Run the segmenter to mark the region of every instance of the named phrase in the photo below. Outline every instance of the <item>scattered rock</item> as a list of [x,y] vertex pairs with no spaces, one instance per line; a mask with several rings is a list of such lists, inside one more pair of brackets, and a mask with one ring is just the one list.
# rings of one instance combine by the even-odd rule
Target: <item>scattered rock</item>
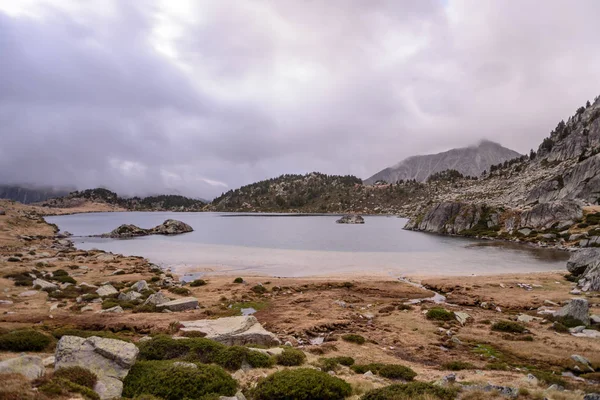
[[599,325],[600,323],[600,315],[591,315],[590,317],[590,321],[592,325]]
[[587,368],[592,372],[594,372],[594,370],[591,365],[590,361],[586,358],[580,355],[574,354],[575,355],[571,355],[571,359],[577,363],[582,365]]
[[124,311],[122,307],[120,306],[116,306],[107,309],[101,310],[100,313],[123,313]]
[[116,294],[119,292],[111,285],[109,284],[106,284],[97,289],[96,292],[100,297],[105,297]]
[[220,395],[219,400],[247,400],[243,393],[240,391],[239,391],[235,394],[236,395],[231,397],[221,396]]
[[149,234],[171,235],[192,232],[193,228],[189,225],[181,221],[169,219],[162,223],[162,224],[151,229]]
[[594,248],[587,249],[582,249],[575,252],[571,254],[570,258],[567,263],[567,270],[572,274],[576,276],[580,276],[584,274],[585,271],[596,263],[600,258],[600,249]]
[[139,351],[136,345],[119,340],[102,338],[93,336],[87,339],[73,336],[63,336],[57,344],[55,369],[75,366],[79,366],[90,370],[98,376],[98,381],[94,388],[99,395],[101,399],[107,399],[120,398],[123,386],[123,380],[135,362]]
[[470,315],[464,312],[454,312],[455,317],[458,322],[462,325],[465,325],[469,319],[472,319]]
[[182,311],[196,309],[198,306],[198,299],[194,297],[187,297],[179,299],[169,301],[169,302],[158,304],[157,307],[160,311],[166,309],[170,311]]
[[542,319],[538,317],[534,317],[526,314],[521,314],[517,316],[517,321],[525,323],[530,323],[536,320],[542,320]]
[[39,292],[36,290],[27,290],[29,291],[21,292],[19,295],[19,297],[31,297],[37,295]]
[[26,377],[27,379],[32,380],[42,377],[45,373],[45,366],[41,357],[24,355],[19,357],[8,359],[0,362],[0,373],[17,373]]
[[362,216],[353,214],[354,215],[345,215],[341,218],[336,221],[337,223],[342,224],[364,224],[365,222],[363,217]]
[[582,298],[572,298],[568,304],[554,314],[555,317],[566,317],[574,319],[580,321],[585,325],[589,325],[590,321],[589,316],[589,305],[587,300]]
[[584,329],[581,331],[576,333],[572,333],[572,336],[578,337],[595,338],[600,338],[600,332],[596,330],[588,329]]
[[42,290],[46,290],[51,291],[58,289],[58,285],[38,278],[33,281],[33,287],[40,286],[38,287]]
[[600,394],[598,393],[589,393],[584,396],[583,400],[600,400]]
[[48,357],[47,357],[42,360],[44,367],[54,366],[55,362],[55,356],[50,356]]
[[153,294],[148,297],[143,304],[146,305],[154,305],[156,306],[170,302],[172,300],[167,297],[161,292],[160,292]]
[[146,290],[149,290],[149,287],[146,281],[144,280],[140,280],[131,286],[131,289],[137,292],[142,292]]
[[143,297],[143,295],[142,294],[135,291],[129,291],[131,292],[124,293],[120,293],[118,297],[118,300],[123,301],[134,301],[139,299]]
[[272,333],[264,329],[254,316],[241,316],[237,317],[229,317],[212,320],[183,321],[181,330],[185,332],[188,331],[195,331],[204,333],[207,338],[229,345],[234,345],[257,344],[268,346],[275,346],[280,344],[279,339]]

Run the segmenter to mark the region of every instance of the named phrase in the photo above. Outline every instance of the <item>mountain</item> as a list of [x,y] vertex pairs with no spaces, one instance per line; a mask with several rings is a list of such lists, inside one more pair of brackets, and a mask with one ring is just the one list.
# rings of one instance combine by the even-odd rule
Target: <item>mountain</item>
[[59,189],[48,187],[36,187],[32,186],[30,187],[14,185],[0,185],[0,199],[7,199],[20,202],[20,203],[27,204],[41,202],[53,198],[65,196],[72,190],[68,189]]
[[455,170],[465,176],[478,177],[492,166],[521,156],[520,154],[491,141],[481,141],[478,145],[450,150],[443,153],[416,156],[410,157],[391,167],[385,169],[365,180],[365,184],[371,185],[378,181],[393,183],[400,181],[413,180],[424,183],[432,174],[448,170]]
[[121,207],[133,211],[202,211],[206,204],[206,202],[202,200],[188,198],[180,195],[160,195],[143,197],[122,198],[116,193],[104,188],[97,188],[72,192],[62,197],[50,199],[42,204],[41,206],[57,208],[68,208],[77,207],[87,202],[103,203]]

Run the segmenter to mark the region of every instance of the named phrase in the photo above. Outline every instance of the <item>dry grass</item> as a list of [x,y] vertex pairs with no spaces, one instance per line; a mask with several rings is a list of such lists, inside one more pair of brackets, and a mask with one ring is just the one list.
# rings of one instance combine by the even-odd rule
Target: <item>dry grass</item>
[[41,394],[32,391],[29,381],[23,376],[19,374],[0,374],[0,392],[0,400],[44,400],[47,398]]

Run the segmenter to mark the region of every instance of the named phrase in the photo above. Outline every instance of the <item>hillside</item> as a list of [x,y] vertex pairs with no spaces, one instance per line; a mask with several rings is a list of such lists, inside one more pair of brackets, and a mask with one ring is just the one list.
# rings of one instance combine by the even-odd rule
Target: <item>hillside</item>
[[413,182],[406,182],[396,185],[364,186],[359,178],[352,176],[345,176],[327,175],[314,172],[304,175],[285,175],[244,186],[238,189],[231,190],[214,199],[208,208],[213,211],[241,211],[286,212],[334,213],[350,212],[371,213],[405,213],[404,208],[413,201],[423,201],[426,192],[424,184]]
[[450,150],[442,153],[416,156],[410,157],[391,167],[384,169],[365,180],[365,184],[373,184],[379,181],[394,183],[403,180],[415,180],[419,182],[425,182],[432,174],[447,170],[455,170],[466,176],[477,177],[492,166],[521,156],[520,154],[493,142],[487,141],[482,141],[478,145]]
[[60,197],[68,195],[71,190],[67,189],[57,189],[49,187],[37,187],[31,186],[31,187],[15,185],[0,185],[0,199],[6,199],[21,202],[19,203],[28,204],[40,202],[53,198]]
[[63,197],[49,200],[41,204],[46,207],[57,208],[69,208],[78,207],[87,202],[102,203],[118,206],[133,211],[202,211],[206,204],[203,200],[193,199],[178,195],[160,195],[141,198],[140,197],[124,198],[119,197],[116,193],[104,188],[98,188],[73,192]]

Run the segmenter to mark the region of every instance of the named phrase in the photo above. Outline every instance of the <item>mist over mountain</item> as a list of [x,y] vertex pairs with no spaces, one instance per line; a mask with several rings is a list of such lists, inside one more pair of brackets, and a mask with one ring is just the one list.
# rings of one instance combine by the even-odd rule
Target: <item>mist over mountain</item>
[[372,184],[378,181],[384,181],[388,183],[395,183],[401,180],[415,180],[423,183],[432,174],[450,169],[455,170],[466,176],[477,177],[492,166],[522,156],[519,153],[494,142],[484,140],[474,146],[454,149],[442,153],[414,156],[410,157],[391,167],[386,168],[365,180],[365,184]]

